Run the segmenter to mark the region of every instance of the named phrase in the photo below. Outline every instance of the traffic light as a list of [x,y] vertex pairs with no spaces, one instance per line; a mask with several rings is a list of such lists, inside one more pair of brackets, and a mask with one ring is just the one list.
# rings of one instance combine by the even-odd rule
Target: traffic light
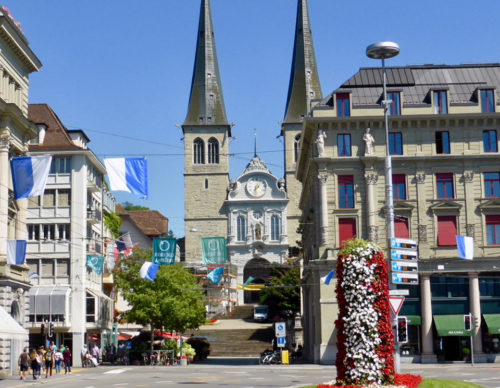
[[53,337],[54,333],[53,328],[54,326],[52,322],[49,323],[49,328],[48,337],[51,338]]
[[41,335],[44,336],[45,332],[45,326],[42,322],[41,327]]
[[464,314],[464,327],[465,331],[471,331],[471,316],[470,314],[466,314],[465,316]]
[[398,317],[397,320],[397,337],[398,343],[407,343],[408,341],[408,333],[407,318],[405,317]]

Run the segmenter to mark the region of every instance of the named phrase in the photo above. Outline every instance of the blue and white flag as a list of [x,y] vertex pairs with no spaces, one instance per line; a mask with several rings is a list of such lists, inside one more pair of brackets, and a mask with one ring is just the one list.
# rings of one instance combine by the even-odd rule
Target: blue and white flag
[[474,247],[473,243],[473,239],[472,237],[462,236],[457,235],[456,240],[458,252],[459,257],[463,259],[469,260],[473,260]]
[[224,268],[223,266],[220,266],[208,273],[207,277],[211,282],[218,285],[221,280]]
[[25,198],[43,195],[51,165],[52,157],[51,155],[43,155],[41,156],[19,157],[12,158],[11,165],[12,176],[15,200]]
[[126,191],[136,196],[141,199],[148,199],[147,168],[147,162],[145,158],[111,158],[103,160],[106,168],[110,183],[110,189],[113,191]]
[[335,270],[331,270],[328,274],[323,277],[321,277],[323,284],[328,285],[329,285],[331,280],[333,277],[335,273]]
[[120,238],[116,241],[116,245],[119,252],[122,252],[132,248],[133,246],[132,240],[129,232],[128,232],[118,237]]
[[144,262],[140,270],[140,274],[141,278],[154,282],[157,272],[159,268],[159,265],[151,262]]
[[26,245],[27,245],[25,240],[7,240],[7,263],[11,265],[22,265],[25,263],[26,249]]

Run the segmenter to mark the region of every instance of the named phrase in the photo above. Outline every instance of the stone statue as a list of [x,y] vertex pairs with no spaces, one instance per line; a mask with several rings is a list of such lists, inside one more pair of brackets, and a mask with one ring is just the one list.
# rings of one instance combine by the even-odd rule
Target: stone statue
[[317,137],[315,142],[317,147],[318,157],[322,157],[324,154],[324,141],[326,138],[327,137],[325,131],[319,129]]
[[363,140],[365,143],[365,156],[368,155],[372,155],[373,153],[373,144],[375,143],[374,140],[373,136],[370,133],[370,127],[366,128],[365,133],[363,136]]
[[279,190],[285,190],[285,180],[282,178],[281,177],[278,181],[278,186]]
[[261,240],[261,228],[260,224],[256,224],[255,227],[255,239],[257,240]]

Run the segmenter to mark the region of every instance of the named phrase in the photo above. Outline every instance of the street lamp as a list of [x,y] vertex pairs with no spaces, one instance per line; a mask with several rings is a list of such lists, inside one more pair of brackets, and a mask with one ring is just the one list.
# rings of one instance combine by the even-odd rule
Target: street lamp
[[389,105],[392,101],[387,101],[386,78],[385,59],[392,58],[399,54],[400,50],[398,44],[391,42],[380,42],[369,45],[366,49],[366,54],[369,58],[382,60],[383,88],[383,97],[382,104],[384,108],[385,134],[386,147],[385,166],[385,186],[387,217],[387,235],[389,247],[388,253],[390,250],[390,240],[395,237],[394,234],[394,211],[392,187],[392,163],[389,146],[388,121],[388,113]]
[[[392,162],[389,144],[388,121],[388,113],[389,105],[392,101],[387,100],[385,59],[389,59],[398,55],[400,51],[399,44],[392,42],[380,42],[369,45],[366,49],[366,54],[369,58],[376,59],[381,59],[382,63],[383,85],[383,98],[382,103],[384,110],[385,132],[386,149],[385,164],[385,195],[387,214],[387,253],[389,258],[391,254],[391,239],[395,237],[394,226],[394,211],[393,198],[392,175]],[[395,335],[395,346],[394,359],[396,372],[400,373],[400,364],[398,339]],[[391,271],[389,274],[388,285],[391,289]],[[396,325],[396,316],[392,321],[392,326]]]

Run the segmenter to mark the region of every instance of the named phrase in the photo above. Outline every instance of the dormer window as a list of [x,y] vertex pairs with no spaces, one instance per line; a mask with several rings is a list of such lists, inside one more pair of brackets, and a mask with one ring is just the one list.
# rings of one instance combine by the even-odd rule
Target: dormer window
[[388,92],[387,94],[387,98],[390,102],[391,101],[388,107],[389,108],[388,112],[390,116],[397,116],[401,115],[400,94],[399,92]]
[[434,111],[435,114],[446,114],[448,113],[447,106],[447,94],[446,90],[435,90],[437,91],[433,91]]
[[336,95],[337,113],[337,117],[349,117],[350,115],[350,104],[349,93],[337,93]]
[[484,90],[480,90],[481,112],[484,113],[491,113],[495,112],[494,99],[494,91],[491,89],[486,89]]

